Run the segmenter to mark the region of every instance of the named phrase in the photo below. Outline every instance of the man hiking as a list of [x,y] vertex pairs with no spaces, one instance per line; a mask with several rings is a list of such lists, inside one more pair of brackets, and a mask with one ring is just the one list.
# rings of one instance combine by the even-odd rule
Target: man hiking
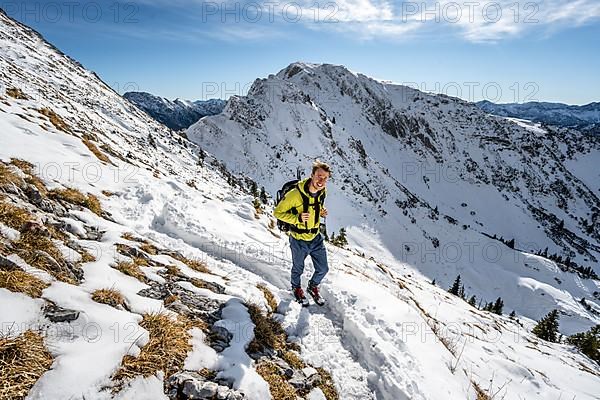
[[327,255],[322,235],[319,229],[321,217],[327,216],[327,211],[323,204],[326,192],[325,186],[331,173],[330,165],[319,161],[313,163],[311,177],[299,181],[285,195],[277,205],[274,211],[274,215],[277,219],[286,223],[289,234],[289,240],[292,256],[291,283],[293,293],[296,300],[304,306],[308,306],[308,301],[301,286],[301,279],[304,269],[304,262],[307,256],[310,255],[314,266],[314,273],[308,284],[307,291],[318,305],[324,305],[324,301],[320,295],[318,286],[328,271]]

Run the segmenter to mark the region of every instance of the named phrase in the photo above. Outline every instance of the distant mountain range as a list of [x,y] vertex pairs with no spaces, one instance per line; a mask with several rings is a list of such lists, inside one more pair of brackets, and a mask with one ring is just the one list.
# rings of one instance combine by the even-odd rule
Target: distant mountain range
[[496,104],[486,100],[475,103],[476,105],[483,110],[494,115],[519,118],[556,126],[572,128],[585,132],[600,134],[600,102],[595,102],[580,106],[560,103],[538,102]]
[[172,101],[168,99],[145,92],[127,92],[123,96],[139,108],[145,111],[153,118],[174,130],[186,129],[201,118],[205,116],[219,114],[223,109],[225,105],[225,100],[215,99],[191,101],[176,99]]

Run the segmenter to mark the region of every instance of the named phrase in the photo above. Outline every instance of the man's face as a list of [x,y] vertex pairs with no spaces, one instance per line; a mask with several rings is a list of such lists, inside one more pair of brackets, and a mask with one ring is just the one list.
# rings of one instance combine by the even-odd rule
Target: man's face
[[320,168],[318,168],[311,176],[312,183],[314,187],[318,190],[325,188],[328,179],[330,174],[326,171]]

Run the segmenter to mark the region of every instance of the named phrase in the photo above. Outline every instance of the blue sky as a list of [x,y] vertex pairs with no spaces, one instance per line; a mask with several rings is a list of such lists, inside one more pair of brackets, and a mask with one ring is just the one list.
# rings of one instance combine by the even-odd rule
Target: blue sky
[[276,72],[295,61],[341,64],[352,70],[375,78],[413,86],[426,91],[441,92],[472,101],[485,99],[498,102],[551,101],[582,104],[600,100],[600,2],[596,0],[547,0],[521,3],[505,0],[478,3],[454,1],[402,2],[386,0],[358,0],[269,2],[224,0],[215,2],[184,0],[72,2],[7,2],[0,0],[0,5],[9,15],[34,28],[60,49],[95,72],[120,93],[130,90],[146,91],[169,98],[202,99],[214,97],[226,98],[233,94],[244,94],[254,79]]

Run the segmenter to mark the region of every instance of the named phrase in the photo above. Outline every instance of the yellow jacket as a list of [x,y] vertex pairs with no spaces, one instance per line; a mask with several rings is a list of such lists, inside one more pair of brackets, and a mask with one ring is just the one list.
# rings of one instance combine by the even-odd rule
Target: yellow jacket
[[[306,241],[314,239],[319,232],[320,220],[320,215],[315,214],[321,211],[317,204],[326,195],[326,189],[322,189],[317,197],[312,197],[308,190],[308,187],[310,178],[306,178],[298,183],[296,187],[291,190],[287,193],[276,207],[273,214],[276,218],[293,226],[288,233],[296,239]],[[308,209],[307,211],[310,215],[307,222],[300,222],[300,215],[303,211],[304,204],[302,194],[308,198]],[[297,232],[297,230],[312,230],[315,232]]]

